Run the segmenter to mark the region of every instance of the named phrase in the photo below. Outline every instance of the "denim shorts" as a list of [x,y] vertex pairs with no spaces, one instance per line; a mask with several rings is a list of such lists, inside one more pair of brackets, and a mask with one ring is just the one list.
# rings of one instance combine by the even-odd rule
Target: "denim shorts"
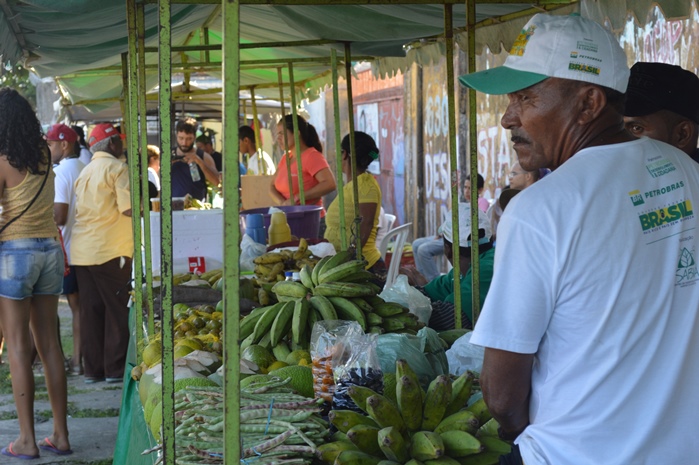
[[60,295],[62,291],[64,267],[64,261],[63,252],[59,240],[55,238],[37,238],[33,239],[20,239],[0,242],[0,297],[16,300],[22,300],[33,295]]

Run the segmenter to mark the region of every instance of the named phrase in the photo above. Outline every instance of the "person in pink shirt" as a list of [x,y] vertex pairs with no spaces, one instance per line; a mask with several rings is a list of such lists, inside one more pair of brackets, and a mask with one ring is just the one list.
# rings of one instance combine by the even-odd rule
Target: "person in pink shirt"
[[[336,181],[322,152],[322,147],[316,129],[303,118],[297,115],[297,124],[299,132],[300,146],[297,151],[293,133],[293,115],[288,115],[278,124],[277,141],[281,148],[285,146],[284,138],[286,133],[287,146],[289,150],[281,159],[277,168],[275,181],[270,187],[271,197],[280,205],[300,205],[300,198],[296,154],[300,152],[305,200],[305,204],[323,206],[323,196],[336,190]],[[321,213],[319,237],[323,235],[325,228],[325,209]],[[287,165],[291,166],[292,184],[290,189]]]
[[[484,186],[485,182],[483,176],[477,173],[478,206],[478,208],[482,211],[486,213],[490,205],[489,201],[482,196],[484,190]],[[471,184],[470,183],[471,178],[469,174],[466,178],[464,185],[464,194],[466,202],[469,203],[470,199]]]

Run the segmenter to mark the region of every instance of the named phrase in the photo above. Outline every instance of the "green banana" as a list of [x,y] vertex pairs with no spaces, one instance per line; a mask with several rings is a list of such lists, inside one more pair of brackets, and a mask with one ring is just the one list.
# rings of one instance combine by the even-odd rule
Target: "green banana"
[[305,296],[312,291],[302,284],[298,282],[292,281],[279,281],[273,286],[272,291],[278,296],[284,296],[298,298],[307,297]]
[[353,427],[359,424],[361,424],[378,427],[379,426],[373,419],[362,414],[351,410],[330,410],[328,417],[331,423],[340,431],[346,433]]
[[318,311],[323,320],[337,320],[338,318],[335,308],[332,304],[326,297],[318,295],[313,295],[309,300],[312,307]]
[[266,349],[270,349],[270,351],[272,347],[271,340],[271,332],[266,332],[263,336],[257,343],[259,345],[265,348]]
[[279,295],[278,294],[277,299],[279,302],[294,302],[300,298],[296,297],[293,297],[281,295]]
[[484,399],[482,397],[476,401],[472,404],[467,407],[467,409],[475,414],[478,419],[480,424],[484,424],[492,418]]
[[404,463],[410,459],[408,444],[405,438],[398,428],[391,426],[378,430],[378,445],[387,459],[401,464]]
[[386,301],[378,295],[373,295],[369,296],[366,296],[362,298],[367,301],[367,303],[373,307],[374,308],[378,306],[386,303]]
[[354,444],[347,440],[337,440],[335,441],[322,444],[317,446],[315,454],[318,459],[329,464],[333,464],[336,459],[341,452],[349,450],[358,450]]
[[347,450],[341,452],[337,457],[333,465],[377,465],[383,459],[368,454],[364,452],[352,450]]
[[383,334],[386,332],[382,327],[378,326],[369,326],[367,333],[378,334]]
[[399,410],[393,403],[385,397],[379,394],[375,394],[367,398],[366,403],[367,412],[370,416],[380,427],[385,428],[391,426],[395,427],[399,430],[401,434],[407,434],[407,428]]
[[404,324],[405,328],[413,329],[419,325],[419,320],[414,314],[410,313],[401,313],[403,314],[394,315],[388,318],[400,321]]
[[508,442],[504,441],[497,437],[491,436],[483,436],[480,440],[484,448],[488,451],[497,452],[501,454],[507,454],[511,452],[511,446]]
[[[239,331],[239,336],[241,340],[243,340],[253,333],[256,324],[259,319],[263,316],[265,312],[263,310],[262,312],[258,311],[259,312],[252,312],[248,315],[243,318],[240,322]],[[266,308],[265,306],[260,308]]]
[[360,283],[373,280],[377,278],[377,276],[369,271],[363,269],[352,274],[344,278],[343,281],[348,282],[356,282]]
[[241,352],[254,343],[253,334],[251,334],[243,340],[242,341],[240,345],[240,348]]
[[306,323],[310,309],[308,301],[304,298],[296,300],[293,310],[292,323],[291,327],[292,333],[292,341],[297,344],[301,344],[303,335],[306,328]]
[[498,437],[499,435],[498,430],[500,425],[495,418],[492,418],[484,424],[479,427],[476,433],[476,437],[491,436]]
[[390,302],[384,302],[377,305],[373,305],[374,314],[375,313],[384,318],[393,316],[401,314],[408,310],[401,305],[396,303]]
[[320,276],[327,271],[332,270],[350,260],[354,259],[354,255],[347,250],[337,252],[335,255],[329,257],[329,258],[320,268],[317,277],[317,282],[314,278],[316,285],[321,283]]
[[457,378],[452,384],[452,396],[445,412],[445,416],[448,416],[456,412],[465,407],[471,395],[471,391],[474,375],[470,372],[466,371]]
[[294,312],[295,302],[286,302],[278,313],[272,325],[270,332],[270,342],[272,346],[277,345],[282,338],[289,332],[291,326],[291,322]]
[[429,431],[417,431],[411,437],[410,454],[412,458],[422,461],[431,460],[435,460],[445,455],[445,450],[443,440],[439,434]]
[[253,341],[257,342],[261,339],[263,335],[269,331],[278,313],[284,305],[284,303],[279,303],[269,307],[264,313],[258,320],[255,325],[253,332]]
[[372,455],[381,457],[382,453],[382,449],[379,446],[378,435],[379,437],[379,428],[367,425],[360,424],[351,428],[347,433],[348,439],[357,446],[359,450],[363,451]]
[[350,397],[354,402],[357,407],[366,413],[368,413],[366,406],[367,399],[373,395],[376,395],[377,393],[371,389],[364,386],[354,385],[349,387],[347,392]]
[[367,330],[367,323],[365,315],[359,307],[350,300],[342,297],[333,296],[328,298],[335,308],[338,315],[342,320],[354,321],[358,322],[364,332]]
[[450,346],[458,339],[471,330],[460,328],[456,329],[446,330],[438,332],[439,336]]
[[337,431],[331,435],[329,439],[331,441],[344,441],[349,442],[349,439],[348,439],[346,434],[340,431]]
[[413,458],[404,464],[405,465],[424,465],[423,463]]
[[375,291],[367,284],[363,284],[340,282],[333,282],[327,281],[316,286],[313,290],[313,295],[322,295],[327,297],[331,296],[352,297],[358,297],[375,294]]
[[275,358],[278,360],[284,361],[291,352],[288,346],[284,341],[279,341],[276,345],[272,347],[272,351]]
[[484,449],[481,444],[481,442],[469,433],[464,431],[452,430],[440,434],[444,444],[446,455],[453,458],[457,458],[475,454],[482,452]]
[[320,259],[316,264],[312,270],[311,275],[312,283],[315,285],[319,284],[318,283],[318,276],[320,271],[324,266],[332,257],[333,256],[325,256]]
[[312,270],[308,264],[305,264],[300,270],[299,274],[300,280],[303,285],[309,289],[311,289],[315,286],[312,280]]
[[422,418],[423,406],[422,401],[423,393],[419,384],[409,376],[403,376],[397,380],[396,387],[396,396],[399,409],[408,430],[413,431],[419,430],[422,422]]
[[451,398],[451,389],[452,391],[451,381],[447,375],[440,375],[431,382],[429,386],[425,397],[423,409],[423,418],[421,428],[422,430],[433,431],[443,419],[446,408]]
[[455,459],[448,456],[443,456],[438,459],[434,460],[429,460],[425,461],[425,465],[461,465],[459,461]]
[[388,460],[381,460],[378,465],[402,465],[399,463],[394,461]]
[[499,459],[502,454],[498,452],[486,451],[481,453],[465,457],[458,460],[461,465],[499,465],[500,461]]
[[365,261],[355,260],[350,260],[352,261],[345,262],[331,268],[329,264],[326,265],[318,277],[319,284],[326,282],[339,282],[344,281],[344,278],[356,272],[364,269],[365,265]]
[[318,310],[317,310],[311,305],[309,300],[309,310],[307,319],[307,323],[308,335],[311,335],[313,331],[313,328],[316,322],[322,320],[322,318]]
[[402,321],[398,320],[393,317],[384,317],[381,326],[383,328],[388,332],[395,332],[401,330],[406,329],[405,325]]
[[364,299],[366,298],[359,297],[350,298],[350,300],[356,305],[363,311],[366,313],[373,313],[373,307]]
[[436,432],[441,434],[441,433],[452,430],[457,430],[469,432],[471,434],[475,434],[478,430],[480,424],[477,418],[473,412],[463,409],[443,419],[434,430]]
[[380,316],[374,313],[365,313],[365,314],[367,325],[372,326],[381,326],[383,322],[383,318]]

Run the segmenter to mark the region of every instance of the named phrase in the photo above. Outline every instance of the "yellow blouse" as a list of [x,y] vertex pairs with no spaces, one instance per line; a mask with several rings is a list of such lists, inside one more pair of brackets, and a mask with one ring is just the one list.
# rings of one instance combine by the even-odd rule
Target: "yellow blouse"
[[[374,176],[369,173],[363,173],[357,177],[358,186],[359,204],[366,203],[373,203],[377,205],[373,221],[373,227],[368,240],[362,247],[362,255],[368,263],[367,268],[373,266],[381,257],[376,241],[382,198],[380,188]],[[325,238],[332,243],[337,250],[341,250],[339,195],[333,201],[327,210]],[[353,184],[351,181],[343,187],[344,197],[345,224],[347,229],[347,237],[350,237],[350,228],[354,219],[354,205]]]

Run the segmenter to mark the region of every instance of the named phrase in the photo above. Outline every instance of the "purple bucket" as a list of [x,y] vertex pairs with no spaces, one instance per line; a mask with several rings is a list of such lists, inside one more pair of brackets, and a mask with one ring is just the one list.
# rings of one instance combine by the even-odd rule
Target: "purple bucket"
[[[318,233],[320,222],[320,215],[323,207],[306,205],[307,206],[279,206],[273,207],[279,209],[285,212],[292,235],[298,238],[314,239],[318,238]],[[240,218],[241,226],[244,230],[246,226],[247,215],[252,214],[262,214],[265,228],[269,229],[271,217],[268,207],[240,211]]]

